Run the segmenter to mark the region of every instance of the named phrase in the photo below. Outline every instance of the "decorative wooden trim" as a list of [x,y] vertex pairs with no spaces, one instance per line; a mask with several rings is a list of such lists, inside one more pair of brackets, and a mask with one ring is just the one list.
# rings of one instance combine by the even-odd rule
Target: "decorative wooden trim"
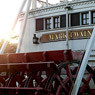
[[[64,8],[64,11],[65,11],[64,7],[65,8],[66,3],[65,5],[65,3],[60,3],[55,5],[50,6],[46,7],[48,6],[40,8],[39,8],[35,10],[31,10],[29,14],[31,15],[38,14],[42,14],[48,12],[53,12],[58,10],[62,10],[62,12]],[[81,6],[86,5],[88,6],[90,4],[94,4],[95,2],[95,0],[90,0],[84,1],[86,0],[82,1],[78,1],[80,0],[76,1],[78,0],[70,2],[69,1],[69,5],[74,9],[74,7],[78,7],[77,6],[81,8]]]

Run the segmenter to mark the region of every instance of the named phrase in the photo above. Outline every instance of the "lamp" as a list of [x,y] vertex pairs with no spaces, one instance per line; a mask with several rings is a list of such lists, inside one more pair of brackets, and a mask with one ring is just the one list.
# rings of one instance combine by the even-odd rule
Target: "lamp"
[[38,36],[37,38],[35,33],[33,39],[33,44],[39,44],[38,40]]
[[72,7],[70,6],[66,6],[65,9],[72,10]]

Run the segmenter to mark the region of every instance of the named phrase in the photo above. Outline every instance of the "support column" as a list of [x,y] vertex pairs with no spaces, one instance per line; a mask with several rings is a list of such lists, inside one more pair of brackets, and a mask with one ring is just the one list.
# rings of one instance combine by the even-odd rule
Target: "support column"
[[37,0],[32,0],[32,9],[36,9],[37,7]]
[[91,11],[89,11],[89,25],[91,25]]
[[79,89],[83,76],[86,69],[87,63],[88,65],[88,60],[91,53],[92,48],[95,42],[94,43],[95,39],[95,27],[94,27],[91,37],[87,46],[86,50],[82,63],[79,71],[74,85],[71,95],[77,95]]
[[54,25],[53,21],[53,17],[51,17],[51,29],[55,28],[52,26]]
[[69,49],[69,45],[68,32],[68,0],[66,0],[66,43],[67,49]]
[[69,14],[69,27],[71,27],[71,14]]
[[43,24],[44,30],[46,30],[45,18],[44,17]]
[[46,4],[48,7],[48,0],[46,0]]
[[80,13],[80,27],[82,24],[82,13]]
[[59,29],[61,27],[60,24],[60,20],[61,16],[59,16]]
[[22,28],[20,34],[19,41],[16,52],[17,53],[21,52],[20,51],[21,46],[22,44],[25,31],[27,20],[28,16],[31,3],[31,0],[28,0],[26,11],[26,14],[25,12],[23,23]]
[[[23,9],[25,5],[26,1],[27,0],[23,0],[22,4],[17,14],[16,18],[14,22],[11,30],[8,35],[9,37],[12,32],[13,32],[18,20],[19,16]],[[0,53],[1,54],[3,54],[5,50],[8,43],[7,39],[8,40],[7,38],[4,42],[4,43],[1,48]]]

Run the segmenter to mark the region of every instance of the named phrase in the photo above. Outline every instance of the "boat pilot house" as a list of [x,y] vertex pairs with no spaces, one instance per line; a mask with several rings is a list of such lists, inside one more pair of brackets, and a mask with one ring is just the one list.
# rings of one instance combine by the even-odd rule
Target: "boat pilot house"
[[[65,1],[61,1],[60,3],[53,5],[48,4],[47,6],[43,6],[39,8],[33,7],[35,8],[30,11],[29,15],[26,28],[25,36],[24,36],[21,48],[21,52],[26,51],[26,52],[31,51],[35,52],[40,51],[58,50],[66,49],[66,9],[68,9],[68,37],[69,49],[76,50],[85,50],[85,48],[89,39],[91,36],[93,29],[93,27],[95,23],[95,0],[73,0],[68,2],[68,7],[66,7],[66,5]],[[38,39],[37,42],[37,44],[33,44],[33,41],[34,33]],[[27,46],[28,47],[23,47],[23,46]]]

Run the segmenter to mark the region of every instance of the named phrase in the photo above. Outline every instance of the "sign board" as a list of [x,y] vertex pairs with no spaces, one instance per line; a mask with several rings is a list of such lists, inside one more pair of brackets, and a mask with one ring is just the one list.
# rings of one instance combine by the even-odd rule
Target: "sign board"
[[[50,42],[61,41],[65,41],[66,39],[66,32],[64,31],[62,32],[57,32],[53,33],[43,34],[40,39],[40,42],[45,43],[46,42]],[[69,31],[68,34],[69,40],[74,40],[85,39],[89,39],[91,35],[93,30],[91,29],[86,29],[88,30],[83,30]]]

